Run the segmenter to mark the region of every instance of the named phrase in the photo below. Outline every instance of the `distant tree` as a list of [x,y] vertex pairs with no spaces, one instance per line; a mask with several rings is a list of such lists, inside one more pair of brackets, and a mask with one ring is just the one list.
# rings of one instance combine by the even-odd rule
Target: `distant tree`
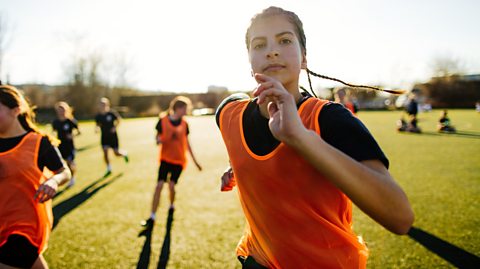
[[78,117],[91,117],[96,113],[98,100],[103,96],[108,96],[108,90],[99,73],[99,67],[102,61],[101,55],[94,53],[75,58],[67,69],[68,71],[68,77],[66,101],[70,103],[74,108]]
[[461,62],[457,59],[450,56],[445,55],[443,56],[439,56],[433,59],[431,63],[432,73],[433,77],[447,77],[456,75],[460,75],[464,74],[464,73]]
[[433,107],[450,108],[470,108],[474,106],[476,100],[480,100],[480,81],[476,80],[471,80],[473,81],[463,79],[462,76],[450,76],[448,77],[438,77],[432,78],[429,82],[414,86],[417,88],[421,89],[422,93],[431,101]]

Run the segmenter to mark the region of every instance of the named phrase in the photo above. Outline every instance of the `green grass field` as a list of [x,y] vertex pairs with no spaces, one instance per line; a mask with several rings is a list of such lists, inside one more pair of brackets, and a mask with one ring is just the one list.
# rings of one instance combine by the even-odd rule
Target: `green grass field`
[[[435,127],[441,111],[420,114],[420,127],[426,132],[422,134],[400,134],[395,131],[395,123],[401,112],[361,112],[358,117],[366,124],[390,159],[390,171],[407,194],[416,215],[415,226],[423,237],[415,240],[408,236],[396,236],[388,232],[356,208],[354,214],[354,230],[364,237],[370,250],[368,268],[451,268],[462,256],[457,253],[480,256],[480,115],[471,110],[451,110],[449,115],[460,134],[436,134]],[[125,119],[119,127],[120,146],[129,151],[130,163],[126,165],[121,157],[113,160],[113,174],[102,180],[105,169],[99,144],[99,135],[94,133],[93,122],[81,122],[82,135],[76,138],[78,172],[76,185],[60,193],[53,201],[58,222],[53,231],[45,256],[51,268],[158,268],[162,246],[165,251],[168,246],[164,245],[167,223],[168,191],[164,189],[152,236],[137,236],[141,229],[139,222],[148,216],[158,168],[158,150],[154,141],[154,128],[157,118]],[[170,232],[168,268],[240,268],[235,256],[235,247],[243,231],[244,221],[236,191],[225,193],[219,192],[219,178],[228,163],[227,154],[213,116],[188,118],[191,133],[190,140],[194,151],[204,169],[200,173],[191,163],[183,173],[177,186],[176,208]],[[436,255],[419,243],[436,243]]]

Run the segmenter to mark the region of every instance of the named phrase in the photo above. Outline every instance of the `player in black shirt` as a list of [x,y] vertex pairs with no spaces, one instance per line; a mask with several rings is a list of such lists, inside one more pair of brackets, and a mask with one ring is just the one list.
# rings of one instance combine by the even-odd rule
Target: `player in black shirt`
[[60,141],[59,149],[63,159],[67,162],[67,164],[71,171],[72,177],[67,187],[73,186],[75,182],[74,176],[76,171],[76,165],[74,161],[75,155],[75,149],[73,137],[74,137],[73,130],[76,129],[76,135],[82,134],[81,133],[78,126],[77,120],[73,116],[72,112],[72,108],[65,102],[58,102],[55,106],[57,117],[52,123],[52,128],[57,134],[57,136]]
[[119,114],[115,112],[110,110],[110,102],[108,98],[101,98],[100,103],[99,112],[96,116],[95,119],[97,127],[96,132],[100,127],[101,133],[101,143],[104,155],[104,159],[107,166],[107,170],[105,176],[111,175],[111,167],[108,155],[108,150],[109,148],[113,149],[115,156],[119,157],[123,157],[128,164],[129,159],[127,153],[124,151],[119,149],[118,135],[116,129],[119,123],[121,118]]

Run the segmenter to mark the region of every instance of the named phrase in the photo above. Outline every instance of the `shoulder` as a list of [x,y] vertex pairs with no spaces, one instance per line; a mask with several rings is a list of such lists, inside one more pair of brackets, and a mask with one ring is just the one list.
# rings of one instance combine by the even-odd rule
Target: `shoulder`
[[48,136],[44,135],[41,135],[40,145],[39,149],[40,153],[50,151],[54,146],[51,142]]
[[378,144],[365,125],[347,109],[343,105],[331,102],[325,105],[318,118],[321,132],[321,137],[329,144],[358,161],[377,159],[380,160],[388,169],[389,162]]
[[216,122],[218,127],[219,125],[220,116],[221,112],[226,105],[232,102],[243,100],[249,100],[250,98],[247,94],[243,93],[235,93],[237,94],[233,94],[223,100],[218,107],[215,114],[216,116]]
[[341,104],[333,102],[327,102],[323,107],[318,119],[324,123],[327,123],[339,121],[351,122],[352,120],[355,121],[359,121],[351,112],[351,111]]

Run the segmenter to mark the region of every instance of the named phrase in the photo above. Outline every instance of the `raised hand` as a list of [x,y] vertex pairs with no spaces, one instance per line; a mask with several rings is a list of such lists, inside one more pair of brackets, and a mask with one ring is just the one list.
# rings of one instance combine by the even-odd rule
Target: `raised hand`
[[284,142],[288,144],[294,142],[298,133],[305,129],[305,128],[298,114],[296,104],[293,95],[288,92],[283,86],[281,82],[273,78],[266,75],[257,73],[255,76],[256,81],[259,83],[256,89],[254,90],[253,95],[258,97],[257,103],[260,105],[267,102],[267,108],[270,120],[269,121],[269,127],[272,133],[277,140]]

